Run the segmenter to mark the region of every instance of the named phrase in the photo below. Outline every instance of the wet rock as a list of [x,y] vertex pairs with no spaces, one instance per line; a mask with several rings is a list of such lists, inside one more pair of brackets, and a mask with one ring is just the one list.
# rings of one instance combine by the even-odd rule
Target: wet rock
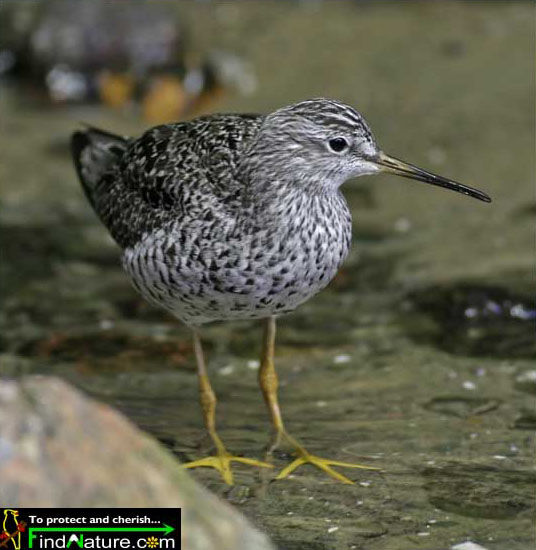
[[126,419],[109,407],[90,400],[59,379],[41,376],[30,376],[18,381],[3,379],[0,388],[0,499],[14,506],[86,507],[182,507],[182,523],[185,548],[193,550],[210,549],[272,549],[266,537],[249,525],[241,515],[197,485],[170,455],[153,440],[136,429]]
[[[465,355],[503,357],[536,357],[536,343],[533,332],[536,310],[531,298],[498,286],[482,285],[461,282],[449,285],[429,287],[409,294],[405,303],[406,308],[420,315],[405,322],[409,334],[416,340],[432,342],[439,347],[451,353]],[[426,316],[431,322],[427,323],[421,316]]]
[[481,464],[453,463],[423,468],[424,488],[432,505],[442,510],[455,513],[463,516],[484,518],[505,519],[514,517],[524,511],[531,509],[533,488],[536,478],[534,472],[505,469]]
[[425,409],[442,414],[464,418],[475,415],[481,415],[496,409],[500,406],[501,401],[497,399],[478,398],[474,397],[456,396],[438,396],[426,402],[423,406]]
[[523,409],[515,419],[512,427],[516,429],[536,431],[536,414],[533,410]]

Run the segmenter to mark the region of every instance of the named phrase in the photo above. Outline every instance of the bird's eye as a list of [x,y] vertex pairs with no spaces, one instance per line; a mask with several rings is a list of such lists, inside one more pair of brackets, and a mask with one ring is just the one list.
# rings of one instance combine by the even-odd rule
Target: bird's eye
[[344,151],[344,150],[348,148],[348,143],[346,139],[341,137],[337,137],[329,140],[328,145],[329,143],[329,147],[333,152],[340,153]]

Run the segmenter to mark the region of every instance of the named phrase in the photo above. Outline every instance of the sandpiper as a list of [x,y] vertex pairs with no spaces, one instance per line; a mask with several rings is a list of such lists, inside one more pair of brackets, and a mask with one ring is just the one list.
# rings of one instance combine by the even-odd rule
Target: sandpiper
[[92,128],[72,134],[72,152],[78,176],[94,210],[122,250],[122,263],[135,288],[150,302],[169,311],[192,330],[204,421],[215,447],[215,454],[186,464],[189,469],[200,466],[217,468],[227,483],[234,481],[229,463],[236,461],[255,466],[270,467],[269,463],[229,454],[215,430],[216,397],[209,382],[199,333],[203,324],[217,320],[264,319],[264,337],[259,382],[274,428],[274,445],[284,441],[295,449],[296,458],[276,476],[283,479],[302,464],[311,463],[345,484],[353,482],[331,466],[370,468],[366,466],[322,458],[310,453],[286,431],[278,402],[274,353],[276,318],[297,308],[329,283],[345,259],[351,244],[351,215],[339,187],[349,178],[386,172],[451,189],[489,203],[486,193],[420,169],[382,152],[364,118],[353,107],[331,99],[318,98],[283,107],[267,115],[239,114],[213,114],[190,121],[156,126],[137,138],[123,137]]

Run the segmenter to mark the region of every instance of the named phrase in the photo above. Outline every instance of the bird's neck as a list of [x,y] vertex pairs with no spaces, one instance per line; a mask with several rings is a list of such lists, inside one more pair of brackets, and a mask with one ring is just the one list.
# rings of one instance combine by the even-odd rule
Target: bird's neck
[[319,182],[309,181],[299,181],[280,178],[265,178],[261,180],[252,180],[247,187],[246,201],[249,207],[245,210],[249,212],[250,220],[255,226],[268,224],[288,228],[289,224],[297,228],[304,224],[331,223],[331,218],[349,217],[346,201],[337,187],[331,188]]
[[251,205],[258,215],[269,216],[273,218],[280,216],[284,216],[289,209],[297,207],[307,208],[311,204],[324,197],[329,201],[328,193],[325,188],[318,182],[307,182],[288,179],[274,174],[273,177],[252,178],[247,185],[246,199]]

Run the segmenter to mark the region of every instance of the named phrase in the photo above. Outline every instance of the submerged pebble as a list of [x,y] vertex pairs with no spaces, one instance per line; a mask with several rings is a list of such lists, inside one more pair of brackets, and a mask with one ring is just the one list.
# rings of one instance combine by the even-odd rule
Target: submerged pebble
[[478,544],[474,543],[470,541],[466,541],[455,545],[451,547],[451,550],[487,550],[486,548]]
[[[476,415],[483,415],[500,407],[501,401],[497,399],[473,397],[468,397],[461,395],[447,395],[434,397],[422,405],[425,409],[436,413],[463,418]],[[470,434],[471,439],[477,438],[477,433]]]
[[521,372],[517,375],[515,379],[515,385],[516,389],[532,394],[536,394],[536,370],[532,369]]
[[218,372],[219,372],[219,374],[223,376],[227,376],[233,373],[235,369],[234,365],[227,365],[225,366],[220,368]]

